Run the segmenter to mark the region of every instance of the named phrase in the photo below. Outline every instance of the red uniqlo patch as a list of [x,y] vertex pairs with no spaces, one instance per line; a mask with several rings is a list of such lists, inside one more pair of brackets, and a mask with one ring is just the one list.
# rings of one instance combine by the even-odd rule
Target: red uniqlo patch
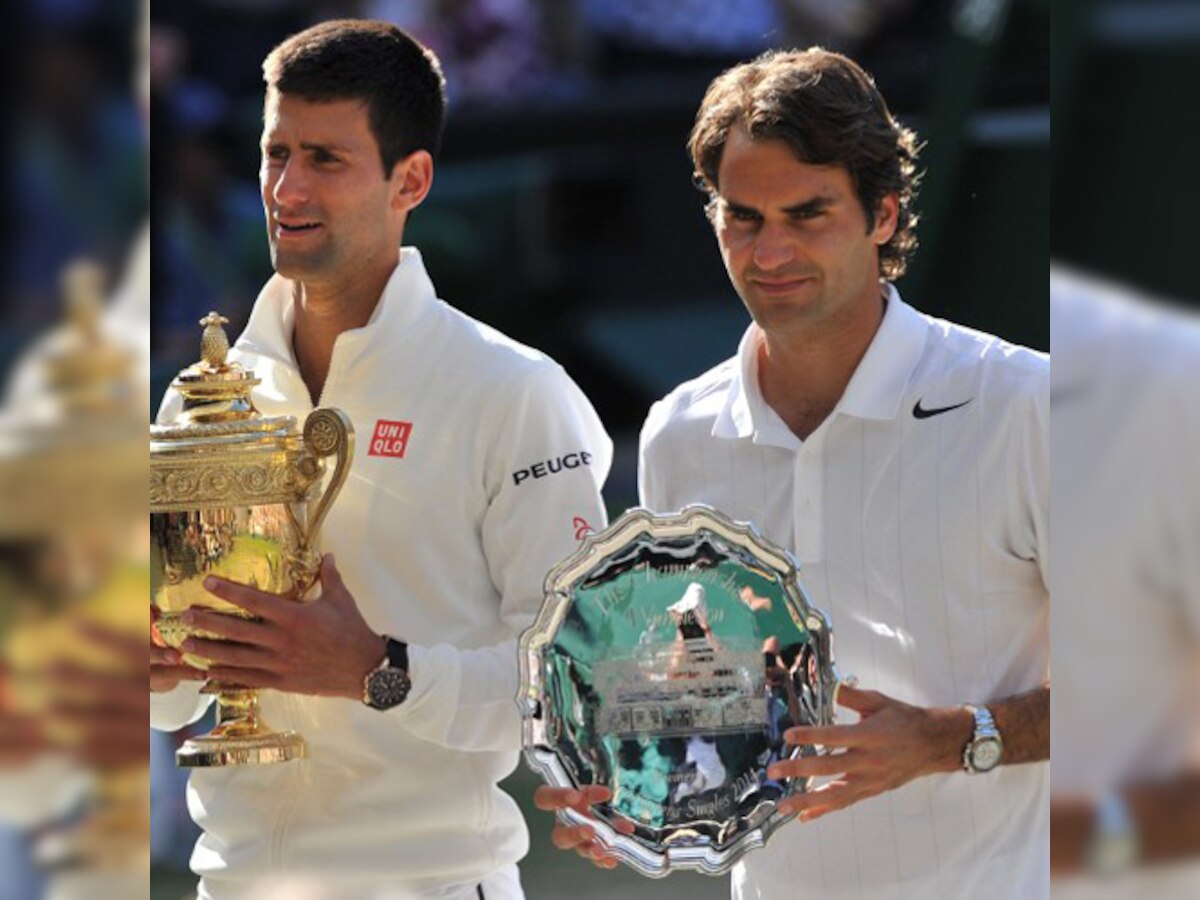
[[404,458],[412,426],[412,422],[378,420],[370,446],[369,455]]

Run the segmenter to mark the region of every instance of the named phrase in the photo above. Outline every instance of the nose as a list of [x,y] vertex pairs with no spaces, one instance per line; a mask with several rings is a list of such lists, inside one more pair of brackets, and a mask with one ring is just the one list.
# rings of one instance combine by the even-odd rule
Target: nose
[[283,209],[291,209],[303,205],[309,199],[309,186],[301,160],[290,158],[280,167],[268,170],[268,191],[276,206]]
[[794,238],[784,223],[764,223],[756,236],[753,251],[753,265],[763,271],[771,271],[786,266],[797,256]]

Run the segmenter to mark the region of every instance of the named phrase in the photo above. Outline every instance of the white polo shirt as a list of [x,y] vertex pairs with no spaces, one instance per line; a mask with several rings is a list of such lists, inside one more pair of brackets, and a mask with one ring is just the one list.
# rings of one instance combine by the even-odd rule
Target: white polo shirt
[[[699,501],[758,526],[767,538],[792,551],[801,562],[800,579],[812,602],[831,616],[838,670],[901,700],[926,707],[985,702],[1037,688],[1049,675],[1048,543],[1049,437],[1048,357],[916,312],[892,289],[880,328],[831,416],[802,443],[762,399],[756,374],[760,330],[751,324],[735,357],[676,390],[652,407],[641,437],[640,489],[643,506],[665,513]],[[809,824],[793,823],[779,831],[765,850],[750,854],[733,872],[735,898],[973,898],[1032,898],[1047,895],[1048,849],[1047,763],[1004,767],[981,777],[958,773],[927,777]],[[842,709],[839,721],[855,720]]]
[[[200,900],[251,900],[279,896],[347,900],[475,897],[478,882],[518,861],[528,849],[528,835],[518,806],[496,784],[514,769],[521,745],[516,640],[541,606],[545,573],[576,549],[584,528],[605,525],[600,490],[611,464],[611,443],[588,400],[557,364],[438,300],[416,249],[405,248],[368,325],[339,335],[320,403],[345,410],[356,428],[356,449],[349,476],[320,533],[319,550],[335,554],[342,577],[372,629],[408,640],[413,689],[404,704],[382,713],[353,700],[262,691],[263,716],[276,728],[294,728],[308,740],[309,758],[285,764],[192,770],[188,806],[203,830],[191,866],[202,877]],[[230,355],[262,379],[253,399],[263,414],[305,416],[314,408],[292,354],[294,311],[290,281],[275,276],[262,290],[245,331]],[[193,682],[151,697],[151,724],[175,729],[201,714]],[[161,416],[169,418],[180,398],[168,396]]]

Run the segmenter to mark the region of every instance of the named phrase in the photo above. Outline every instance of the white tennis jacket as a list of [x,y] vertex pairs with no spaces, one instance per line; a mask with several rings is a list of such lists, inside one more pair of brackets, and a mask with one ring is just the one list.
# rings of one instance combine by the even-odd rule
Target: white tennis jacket
[[[612,445],[589,401],[555,362],[438,301],[417,249],[405,248],[369,324],[338,337],[320,405],[338,407],[350,416],[358,438],[351,472],[322,529],[319,550],[336,554],[340,572],[372,629],[409,641],[413,690],[403,705],[384,713],[357,702],[263,691],[263,713],[274,727],[296,729],[308,740],[309,759],[283,764],[194,770],[188,789],[189,810],[204,832],[191,859],[204,897],[229,898],[280,896],[368,900],[425,894],[472,883],[525,855],[529,838],[517,805],[496,784],[514,769],[520,744],[516,638],[537,613],[547,570],[574,551],[587,528],[606,524],[600,491],[611,464]],[[276,275],[266,284],[231,355],[262,379],[253,397],[262,414],[305,416],[313,408],[292,354],[293,310],[290,282]],[[151,698],[153,727],[174,730],[201,717],[208,701],[192,682]],[[180,398],[167,395],[159,418],[171,417]]]

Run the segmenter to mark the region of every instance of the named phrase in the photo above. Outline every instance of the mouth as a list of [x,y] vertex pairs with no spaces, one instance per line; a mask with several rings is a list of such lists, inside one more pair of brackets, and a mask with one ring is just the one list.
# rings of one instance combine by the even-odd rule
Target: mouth
[[321,222],[299,221],[285,222],[276,220],[276,235],[279,237],[298,237],[310,234],[315,232],[322,228]]
[[751,279],[754,286],[762,292],[768,295],[784,295],[792,292],[815,279],[809,276],[795,278],[779,279]]

